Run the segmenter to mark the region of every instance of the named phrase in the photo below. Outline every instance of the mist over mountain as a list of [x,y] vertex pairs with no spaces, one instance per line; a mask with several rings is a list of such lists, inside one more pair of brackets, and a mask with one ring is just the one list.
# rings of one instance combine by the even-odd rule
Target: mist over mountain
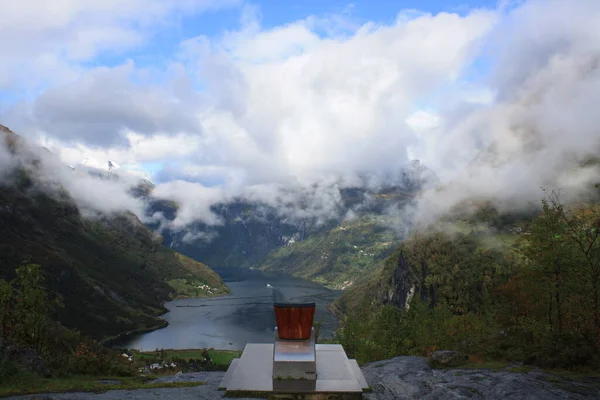
[[[443,188],[424,192],[409,213],[416,219],[432,220],[468,197],[483,197],[513,208],[523,206],[540,197],[540,186],[561,188],[575,195],[594,179],[594,168],[572,169],[579,159],[599,151],[598,114],[593,111],[600,92],[597,1],[531,0],[517,3],[503,2],[496,7],[432,14],[398,10],[397,19],[386,24],[356,23],[349,14],[303,19],[278,27],[262,26],[259,9],[243,6],[239,28],[215,37],[193,36],[179,42],[172,62],[149,72],[131,58],[110,67],[76,67],[67,50],[60,70],[45,71],[39,78],[48,83],[38,95],[18,103],[6,103],[0,109],[0,120],[22,135],[48,148],[69,166],[86,159],[116,163],[147,175],[155,184],[153,196],[178,203],[176,218],[151,222],[183,231],[194,224],[219,225],[223,220],[210,208],[240,199],[267,203],[287,218],[314,219],[318,225],[345,212],[339,189],[402,186],[401,170],[415,158],[439,175]],[[130,209],[141,218],[149,217],[127,184],[98,188],[94,186],[76,185],[71,189],[82,206],[108,211],[119,208]],[[34,69],[33,54],[23,51],[0,71],[10,77],[17,66]],[[135,13],[120,16],[113,15],[135,32]],[[90,57],[100,56],[102,47],[90,46]],[[43,16],[40,26],[53,25],[52,16]],[[24,48],[42,31],[22,39]],[[58,49],[63,44],[49,40],[47,49]],[[165,6],[160,10],[169,18],[175,10]],[[323,25],[338,27],[322,34],[319,27]],[[14,80],[26,88],[29,82]]]
[[[46,282],[44,288],[63,298],[64,306],[55,317],[66,327],[77,330],[96,339],[102,339],[128,331],[161,327],[165,323],[157,317],[164,312],[163,302],[180,295],[181,283],[174,289],[173,280],[182,280],[192,285],[206,284],[212,290],[208,295],[225,294],[228,290],[218,275],[205,265],[186,257],[163,246],[161,237],[149,229],[125,206],[136,204],[123,201],[125,183],[115,175],[99,175],[90,171],[81,172],[64,165],[51,152],[31,144],[0,124],[0,159],[3,165],[0,183],[0,276],[5,280],[12,279],[20,265],[39,264]],[[90,199],[100,195],[104,198],[104,207],[91,207]]]
[[[276,251],[285,247],[295,257],[309,249],[317,255],[325,251],[320,243],[347,243],[358,240],[369,247],[385,243],[381,248],[365,253],[364,265],[372,257],[375,265],[387,255],[397,241],[407,233],[411,221],[398,218],[421,191],[436,187],[440,183],[437,175],[417,160],[408,163],[398,170],[385,176],[363,173],[352,182],[346,182],[341,178],[308,186],[289,184],[253,186],[237,192],[217,196],[214,203],[202,204],[203,210],[186,208],[190,203],[185,201],[185,196],[195,195],[189,191],[174,192],[175,196],[163,197],[152,182],[119,166],[117,161],[98,162],[89,159],[71,166],[63,165],[54,154],[31,144],[6,129],[9,135],[20,142],[8,155],[11,164],[35,172],[39,188],[51,194],[63,191],[72,196],[83,216],[89,219],[101,221],[119,216],[128,209],[113,196],[125,196],[140,214],[140,218],[166,246],[216,267],[263,267],[287,270],[286,266],[273,261],[277,259]],[[355,268],[339,271],[335,257],[307,277],[337,283],[354,279],[363,273]],[[337,228],[351,232],[353,238],[324,239]],[[310,238],[314,239],[296,253],[294,245]],[[303,262],[294,262],[294,266],[304,271]],[[90,200],[95,197],[100,206],[96,208]],[[339,249],[335,252],[344,255],[347,250]]]
[[[72,56],[70,42],[47,40],[47,49],[64,49],[59,70],[40,71],[44,89],[24,101],[2,103],[0,119],[33,143],[40,144],[58,157],[44,162],[48,182],[59,180],[86,216],[129,210],[167,239],[168,245],[204,247],[223,239],[232,222],[242,227],[250,221],[264,221],[270,248],[371,211],[397,217],[391,229],[403,234],[415,224],[431,224],[458,204],[471,199],[491,201],[502,209],[529,208],[541,198],[541,187],[561,189],[571,197],[582,196],[597,180],[597,164],[585,162],[600,150],[599,115],[595,112],[600,84],[598,28],[599,8],[596,1],[531,0],[457,12],[421,13],[398,9],[396,19],[383,23],[358,22],[349,14],[312,17],[273,27],[262,24],[259,8],[242,6],[238,28],[215,36],[194,35],[176,43],[169,63],[147,70],[132,57],[108,66],[91,66]],[[24,51],[0,68],[0,75],[13,77],[17,67],[33,69],[35,54]],[[116,12],[101,23],[122,23],[142,37],[150,34],[135,24],[136,13]],[[20,28],[10,25],[25,50],[43,31],[17,36]],[[176,12],[193,12],[164,6],[156,11],[168,19]],[[63,26],[50,15],[41,17],[40,26]],[[387,191],[411,201],[381,202]],[[103,47],[89,44],[89,58],[101,57]],[[412,175],[433,172],[431,185]],[[74,24],[57,29],[69,38],[69,29],[84,29]],[[14,84],[29,88],[30,82],[14,78]],[[0,154],[1,163],[11,163],[10,157]],[[83,170],[98,170],[96,178]],[[409,160],[419,160],[424,171]],[[75,12],[66,19],[79,21]],[[76,179],[67,165],[75,166]],[[95,179],[101,175],[120,179]],[[138,181],[145,176],[152,182]]]

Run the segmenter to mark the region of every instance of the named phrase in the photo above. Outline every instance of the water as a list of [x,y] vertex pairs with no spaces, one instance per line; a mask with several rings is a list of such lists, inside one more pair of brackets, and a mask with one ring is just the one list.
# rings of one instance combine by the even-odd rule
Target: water
[[227,269],[217,270],[231,290],[231,294],[225,297],[202,299],[182,299],[169,302],[164,305],[170,311],[162,317],[169,322],[169,326],[162,329],[121,339],[113,344],[117,347],[137,349],[148,351],[158,348],[173,349],[200,348],[233,349],[243,349],[246,343],[266,343],[273,342],[273,333],[276,323],[273,308],[273,302],[292,302],[297,303],[316,302],[315,322],[321,322],[320,338],[331,337],[332,333],[337,327],[337,320],[326,307],[342,293],[338,291],[333,291],[315,283],[281,274],[267,273],[255,270]]

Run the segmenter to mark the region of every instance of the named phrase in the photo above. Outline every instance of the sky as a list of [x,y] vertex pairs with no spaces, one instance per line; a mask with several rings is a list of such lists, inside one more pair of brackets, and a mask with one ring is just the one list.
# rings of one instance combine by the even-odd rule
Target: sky
[[[598,149],[600,118],[594,110],[599,99],[600,3],[596,0],[538,0],[304,1],[300,2],[225,0],[57,0],[52,2],[0,0],[0,123],[58,155],[65,164],[74,164],[84,159],[113,160],[131,170],[144,172],[157,185],[155,193],[174,198],[188,206],[184,223],[206,213],[207,205],[230,194],[273,193],[273,185],[350,185],[365,173],[388,178],[413,159],[418,159],[454,188],[444,195],[445,206],[466,196],[539,197],[539,185],[582,186],[590,175],[566,175],[565,162]],[[434,200],[434,194],[422,203],[443,210]]]

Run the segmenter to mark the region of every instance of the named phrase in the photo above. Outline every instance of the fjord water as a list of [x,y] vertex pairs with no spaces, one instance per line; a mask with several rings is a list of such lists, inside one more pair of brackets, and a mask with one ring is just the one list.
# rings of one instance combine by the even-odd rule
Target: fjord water
[[315,283],[285,275],[244,269],[222,269],[217,271],[231,290],[231,295],[223,297],[200,299],[181,299],[172,301],[165,304],[169,312],[162,316],[170,324],[165,328],[147,333],[126,337],[112,344],[117,347],[149,351],[157,348],[172,349],[201,348],[232,349],[243,349],[246,343],[267,343],[273,341],[273,331],[276,324],[273,307],[273,302],[292,302],[297,303],[316,302],[315,322],[321,322],[320,338],[331,337],[332,333],[337,327],[338,322],[334,315],[327,309],[327,305],[340,295],[341,291],[333,291]]

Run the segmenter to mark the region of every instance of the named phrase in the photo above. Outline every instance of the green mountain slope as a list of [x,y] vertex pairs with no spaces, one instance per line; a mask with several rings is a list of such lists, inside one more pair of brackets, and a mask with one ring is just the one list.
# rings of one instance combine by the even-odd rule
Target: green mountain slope
[[[432,284],[435,280],[436,267],[440,268],[438,275],[450,274],[453,267],[457,271],[463,271],[471,261],[476,263],[483,260],[471,260],[484,254],[490,258],[485,260],[491,265],[501,257],[517,257],[523,238],[529,234],[528,227],[539,212],[535,210],[501,214],[488,202],[469,202],[456,207],[452,214],[440,220],[428,230],[417,234],[414,233],[400,243],[396,243],[389,257],[382,264],[384,266],[360,285],[347,291],[331,306],[341,316],[356,313],[361,307],[390,304],[403,308],[408,298],[415,295],[426,301],[437,295]],[[431,266],[425,261],[431,258],[435,260]],[[465,276],[457,279],[464,283]],[[439,283],[450,284],[443,280]]]
[[[84,219],[75,204],[64,191],[44,189],[36,182],[35,168],[27,170],[21,167],[15,169],[0,183],[0,277],[9,280],[14,277],[16,267],[26,263],[34,263],[42,266],[49,289],[62,295],[65,307],[58,312],[58,320],[66,326],[97,339],[113,336],[126,331],[154,328],[165,323],[157,317],[167,310],[161,304],[179,294],[196,295],[217,295],[227,293],[228,289],[217,274],[204,265],[162,246],[162,240],[146,227],[132,214],[121,214],[94,220]],[[11,147],[18,146],[18,137],[10,135]]]
[[[326,222],[308,212],[301,218],[287,217],[272,205],[243,199],[237,199],[212,206],[212,211],[223,221],[223,225],[211,226],[197,222],[185,228],[201,238],[194,240],[185,240],[185,231],[172,232],[168,228],[163,231],[165,242],[174,249],[195,259],[203,260],[216,267],[243,267],[282,272],[305,278],[338,288],[354,283],[372,271],[377,270],[379,261],[387,257],[400,237],[397,233],[404,223],[393,215],[400,214],[403,207],[412,202],[420,187],[418,178],[406,178],[405,187],[390,186],[377,189],[369,189],[362,187],[339,189],[340,199],[335,211]],[[179,211],[176,203],[152,198],[152,190],[146,192],[145,197],[150,205],[148,212],[149,216],[161,215],[165,220],[173,220]],[[160,227],[157,222],[152,228]],[[345,218],[352,214],[352,219]]]
[[542,201],[542,210],[530,215],[501,215],[487,205],[469,218],[446,218],[427,231],[412,235],[401,243],[374,278],[346,292],[333,306],[334,311],[346,318],[337,338],[351,355],[363,362],[405,354],[428,355],[439,349],[458,350],[479,361],[489,359],[567,369],[594,368],[600,367],[600,237],[600,202],[580,202],[563,205],[554,191]]
[[356,284],[375,273],[385,258],[389,256],[397,243],[398,235],[390,228],[400,223],[389,217],[370,214],[359,218],[355,220],[343,222],[333,229],[315,233],[303,240],[272,251],[262,263],[260,269],[284,272],[315,281],[336,289],[344,289]]

